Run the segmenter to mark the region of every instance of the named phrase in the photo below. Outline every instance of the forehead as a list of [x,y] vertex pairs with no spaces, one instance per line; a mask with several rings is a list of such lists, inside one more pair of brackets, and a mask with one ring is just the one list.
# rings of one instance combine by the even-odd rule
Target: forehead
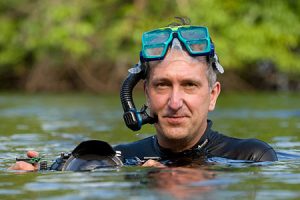
[[184,54],[184,52],[177,51],[175,52],[168,52],[168,53],[164,60],[160,61],[153,61],[149,62],[150,70],[150,74],[148,74],[152,79],[154,74],[156,78],[157,77],[162,77],[174,75],[179,75],[183,76],[184,75],[195,76],[199,76],[206,75],[205,71],[206,72],[208,65],[207,61],[205,56],[192,57],[187,54]]
[[147,79],[149,84],[152,84],[157,83],[162,81],[166,81],[171,82],[175,84],[176,83],[190,82],[195,82],[202,83],[202,85],[208,85],[207,66],[206,64],[200,64],[192,65],[185,63],[181,61],[176,61],[173,63],[168,64],[170,65],[158,65],[154,67],[150,70],[150,73]]

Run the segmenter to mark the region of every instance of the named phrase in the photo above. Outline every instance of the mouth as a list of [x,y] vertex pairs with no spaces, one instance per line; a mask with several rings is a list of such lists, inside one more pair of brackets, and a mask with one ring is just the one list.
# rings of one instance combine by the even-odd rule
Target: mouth
[[188,117],[186,116],[163,116],[163,117],[167,122],[168,123],[174,125],[178,125],[184,122]]

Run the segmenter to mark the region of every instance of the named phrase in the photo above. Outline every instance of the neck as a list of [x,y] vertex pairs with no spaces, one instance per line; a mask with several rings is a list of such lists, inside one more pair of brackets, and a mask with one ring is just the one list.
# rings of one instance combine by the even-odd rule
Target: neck
[[175,153],[177,153],[190,149],[197,144],[197,143],[200,139],[196,142],[191,143],[187,144],[188,143],[184,140],[168,140],[168,142],[162,141],[158,138],[158,143],[162,148],[167,149]]

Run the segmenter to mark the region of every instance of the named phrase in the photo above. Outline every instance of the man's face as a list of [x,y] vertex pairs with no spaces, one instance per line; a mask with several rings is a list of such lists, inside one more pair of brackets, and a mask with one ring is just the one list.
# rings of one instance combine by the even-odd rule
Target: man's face
[[220,91],[220,85],[218,82],[211,88],[209,88],[208,80],[206,76],[207,64],[203,58],[203,62],[199,61],[190,62],[182,52],[175,51],[165,59],[151,68],[148,81],[145,84],[145,90],[150,110],[152,115],[157,115],[159,121],[155,124],[159,144],[164,147],[180,151],[191,147],[196,144],[206,129],[207,123],[207,114],[214,109],[216,101]]

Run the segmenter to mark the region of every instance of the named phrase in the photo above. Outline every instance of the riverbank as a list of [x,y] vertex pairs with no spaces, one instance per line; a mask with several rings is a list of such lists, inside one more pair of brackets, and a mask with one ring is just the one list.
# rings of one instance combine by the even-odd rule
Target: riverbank
[[[65,92],[80,91],[98,93],[113,91],[118,91],[122,82],[127,75],[126,69],[120,70],[102,70],[94,68],[77,69],[69,67],[62,69],[63,68],[43,66],[33,69],[30,71],[21,73],[17,73],[8,71],[0,76],[0,91],[21,91],[33,93],[46,92]],[[235,69],[225,69],[225,73],[217,76],[222,85],[222,90],[225,91],[300,91],[300,74],[296,74],[279,72],[276,68],[269,66],[254,67],[252,66],[241,70]]]

